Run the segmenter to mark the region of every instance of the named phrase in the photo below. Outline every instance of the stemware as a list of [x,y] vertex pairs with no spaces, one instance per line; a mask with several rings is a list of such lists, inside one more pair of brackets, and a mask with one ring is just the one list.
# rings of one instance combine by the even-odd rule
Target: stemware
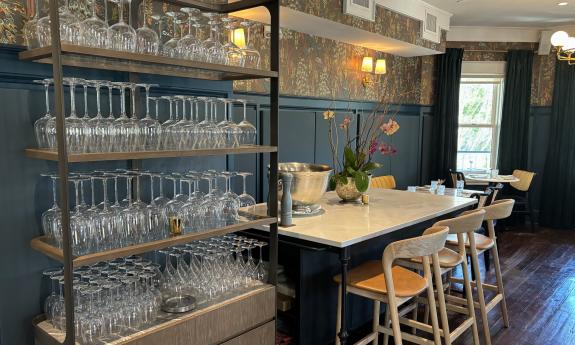
[[248,21],[243,21],[239,24],[246,29],[246,47],[240,47],[241,51],[244,56],[244,66],[246,67],[260,69],[260,64],[261,56],[258,50],[253,47],[253,43],[251,40],[251,29],[255,23]]
[[229,119],[229,106],[232,102],[230,100],[223,98],[218,98],[217,100],[224,104],[224,119],[216,125],[221,130],[223,137],[223,147],[236,147],[240,146],[240,140],[242,133],[242,131],[240,127]]
[[38,38],[37,27],[39,19],[40,7],[39,0],[34,0],[34,16],[25,23],[23,29],[24,36],[26,44],[28,49],[32,49],[40,47],[40,43]]
[[136,30],[136,52],[140,53],[147,54],[157,55],[159,51],[160,41],[157,33],[152,29],[148,27],[146,15],[146,1],[144,0],[142,4],[143,23],[141,27]]
[[70,115],[65,119],[66,131],[67,146],[70,152],[82,152],[84,148],[84,137],[85,131],[84,120],[78,117],[76,113],[75,90],[76,85],[81,84],[85,80],[78,78],[64,78],[64,83],[70,87]]
[[107,84],[107,81],[97,80],[92,80],[87,83],[95,88],[96,92],[96,97],[97,111],[96,116],[88,120],[89,135],[90,139],[88,147],[88,151],[93,152],[103,152],[107,151],[108,143],[110,141],[110,133],[111,129],[109,120],[105,119],[102,115],[101,110],[101,95],[100,90],[102,86]]
[[88,18],[81,22],[81,34],[80,43],[85,46],[99,48],[106,48],[107,44],[108,32],[108,26],[106,22],[98,17],[96,12],[97,6],[97,0],[92,0],[92,15]]
[[135,139],[134,136],[137,130],[134,126],[134,122],[127,116],[126,107],[125,90],[130,87],[131,83],[116,82],[112,84],[120,90],[120,100],[121,110],[120,115],[114,122],[114,127],[116,128],[113,143],[113,150],[117,152],[127,151],[134,146]]
[[243,108],[243,120],[237,125],[241,131],[241,137],[239,141],[240,145],[255,145],[257,137],[257,131],[256,127],[247,120],[247,100],[241,99],[236,99],[235,102],[241,103]]
[[244,208],[248,208],[247,211],[253,213],[256,204],[256,200],[248,193],[247,194],[246,184],[246,180],[247,176],[250,176],[254,174],[247,172],[239,172],[235,174],[242,177],[242,192],[243,193],[238,196],[240,204],[240,207]]
[[162,54],[165,56],[174,58],[178,57],[178,43],[179,39],[177,37],[178,17],[180,16],[180,12],[171,11],[164,13],[172,19],[173,27],[173,31],[171,39],[164,43],[162,47]]
[[160,145],[161,139],[161,126],[157,119],[157,98],[156,101],[156,119],[152,118],[150,114],[150,99],[149,92],[151,87],[156,87],[158,84],[138,84],[139,87],[144,87],[146,95],[145,101],[146,105],[146,113],[144,118],[139,121],[139,127],[141,131],[142,137],[142,142],[141,147],[145,150],[158,150]]
[[[212,19],[208,23],[211,29],[211,37],[214,37],[209,40],[204,42],[204,48],[206,52],[207,60],[209,62],[219,64],[226,64],[228,63],[226,50],[220,40],[220,22],[215,19],[216,17],[212,16]],[[210,15],[208,12],[203,15]]]
[[41,222],[44,233],[46,237],[50,240],[54,241],[55,245],[60,248],[62,243],[61,224],[61,211],[58,205],[57,200],[56,183],[59,177],[58,175],[54,174],[41,174],[41,176],[47,177],[51,178],[52,182],[52,204],[51,208],[42,213]]
[[54,148],[54,138],[52,137],[52,133],[49,133],[49,124],[53,117],[50,112],[49,87],[54,81],[51,79],[45,79],[41,80],[36,80],[33,82],[43,84],[45,93],[45,102],[46,111],[45,115],[36,121],[35,120],[34,126],[36,141],[39,148]]
[[238,66],[243,66],[245,61],[245,56],[242,50],[232,42],[233,33],[234,27],[235,29],[234,19],[230,17],[222,17],[221,20],[224,24],[223,27],[229,31],[229,35],[223,35],[229,38],[222,48],[225,52],[225,63],[229,65]]
[[201,46],[201,42],[197,38],[197,32],[192,32],[192,28],[197,29],[194,25],[197,15],[201,13],[200,9],[185,7],[179,10],[184,13],[188,16],[188,33],[179,40],[177,44],[178,48],[179,56],[185,59],[196,59],[199,54],[199,47]]
[[128,0],[116,0],[118,7],[118,14],[119,12],[118,22],[108,28],[108,40],[109,48],[114,50],[121,51],[131,52],[135,51],[136,45],[136,33],[134,29],[124,21],[124,3]]

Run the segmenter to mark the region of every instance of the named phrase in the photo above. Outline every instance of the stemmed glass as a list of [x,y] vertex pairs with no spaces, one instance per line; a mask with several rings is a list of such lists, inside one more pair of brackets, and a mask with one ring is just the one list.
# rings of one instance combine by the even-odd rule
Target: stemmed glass
[[49,124],[53,117],[50,112],[49,87],[54,81],[51,79],[45,79],[43,80],[35,80],[34,83],[39,83],[44,85],[45,95],[46,112],[44,116],[39,119],[34,123],[34,127],[37,144],[39,148],[54,148],[54,140],[51,133],[49,133]]
[[[150,112],[150,100],[149,91],[151,87],[156,87],[158,84],[138,84],[139,87],[143,87],[145,89],[146,97],[146,116],[139,121],[139,126],[141,130],[142,134],[142,148],[149,151],[158,150],[161,140],[161,126],[159,122],[151,117]],[[157,119],[157,99],[156,101],[156,117]]]
[[57,194],[56,183],[59,177],[58,175],[54,174],[43,174],[40,176],[50,177],[52,181],[52,189],[53,203],[50,209],[46,210],[41,217],[41,221],[43,230],[48,239],[54,241],[57,247],[61,248],[62,243],[61,224],[61,211],[57,203]]
[[[226,50],[220,41],[220,31],[219,22],[214,18],[208,22],[211,28],[212,33],[211,34],[213,38],[209,41],[204,42],[207,57],[207,61],[212,63],[221,64],[226,64],[228,63]],[[214,15],[210,13],[203,13],[207,16],[209,15]],[[209,46],[205,44],[210,43]]]
[[107,81],[93,80],[88,83],[96,89],[96,94],[97,112],[96,116],[88,120],[88,125],[91,139],[89,146],[89,151],[94,152],[101,152],[106,151],[107,146],[110,141],[110,130],[111,132],[110,122],[102,116],[101,109],[101,97],[100,90],[103,85],[106,85]]
[[34,16],[24,24],[23,31],[26,44],[29,50],[30,49],[38,48],[40,45],[37,32],[37,28],[39,17],[40,8],[39,5],[39,0],[35,0],[34,5]]
[[254,48],[251,39],[250,30],[254,23],[249,21],[243,21],[239,24],[246,29],[247,33],[246,40],[246,47],[240,47],[242,52],[244,56],[245,61],[244,66],[246,67],[260,69],[260,62],[261,58],[260,54],[258,50]]
[[171,149],[174,138],[170,134],[170,129],[172,125],[177,121],[174,118],[173,105],[175,98],[172,96],[161,96],[161,98],[169,102],[169,119],[161,123],[162,132],[162,136],[161,147],[164,149]]
[[136,30],[136,52],[140,53],[147,54],[157,55],[159,50],[160,40],[157,33],[153,30],[147,26],[146,9],[146,1],[144,0],[142,3],[143,25]]
[[131,52],[135,51],[136,45],[136,33],[134,29],[129,25],[125,23],[124,18],[124,2],[127,0],[116,0],[118,5],[119,17],[118,22],[108,28],[108,40],[109,48],[114,49],[112,50]]
[[172,19],[173,27],[173,33],[171,39],[164,43],[162,49],[162,54],[168,57],[174,58],[178,57],[178,43],[179,39],[177,37],[177,30],[178,18],[180,15],[180,13],[173,11],[170,11],[165,14]]
[[133,134],[131,135],[132,140],[130,144],[127,149],[127,150],[131,151],[135,151],[139,149],[141,145],[140,140],[141,142],[142,136],[142,129],[139,122],[137,115],[136,102],[136,95],[138,84],[131,83],[127,83],[130,90],[131,104],[131,109],[130,126]]
[[185,7],[180,9],[180,11],[188,15],[188,33],[184,36],[178,41],[178,48],[179,54],[181,58],[190,59],[196,59],[201,43],[196,37],[197,33],[196,32],[192,33],[192,27],[195,31],[194,23],[197,15],[201,13],[200,9]]
[[238,125],[241,131],[241,135],[240,144],[243,145],[255,145],[257,137],[257,131],[256,127],[247,120],[247,100],[241,99],[236,99],[235,102],[241,103],[243,107],[243,119]]
[[234,19],[230,17],[222,17],[221,19],[224,24],[224,28],[229,31],[229,38],[222,48],[224,49],[226,56],[225,60],[228,65],[239,66],[244,66],[244,57],[243,51],[234,44],[231,39],[233,33],[234,27],[235,29]]
[[137,129],[133,128],[134,123],[128,117],[126,111],[125,90],[132,84],[130,83],[117,82],[113,85],[120,89],[121,99],[120,97],[121,112],[119,117],[114,121],[114,125],[116,133],[113,144],[114,151],[118,152],[127,151],[132,147],[135,140],[134,135]]
[[96,12],[97,6],[97,1],[93,0],[92,7],[92,16],[88,18],[81,22],[81,44],[85,46],[99,48],[106,48],[107,44],[108,26],[106,22],[102,20],[98,17]]
[[238,211],[240,206],[240,200],[238,196],[231,189],[230,181],[231,177],[235,176],[235,173],[231,172],[222,172],[218,176],[224,178],[225,182],[225,193],[221,196],[223,218],[227,225],[231,225],[237,223],[239,219]]
[[242,192],[243,193],[238,196],[240,204],[240,207],[245,208],[247,207],[249,209],[246,211],[254,213],[253,212],[256,204],[256,200],[248,193],[247,194],[246,183],[246,177],[254,174],[247,172],[239,172],[235,174],[242,177],[242,183],[243,187]]
[[240,138],[242,134],[242,131],[238,125],[233,122],[229,120],[229,105],[232,101],[228,99],[224,98],[219,98],[218,101],[222,102],[224,106],[224,119],[216,125],[221,129],[223,135],[225,147],[236,147],[240,146]]
[[80,201],[80,182],[87,180],[80,176],[69,176],[69,181],[73,183],[75,192],[75,211],[70,214],[70,231],[72,235],[72,250],[75,255],[82,255],[88,253],[89,233],[90,228],[89,225],[89,221],[84,215]]
[[70,116],[65,119],[67,145],[70,152],[82,152],[85,147],[84,144],[84,120],[78,117],[76,113],[75,96],[75,89],[76,85],[83,82],[85,80],[78,78],[64,78],[64,82],[70,87],[70,99],[71,105],[70,112]]

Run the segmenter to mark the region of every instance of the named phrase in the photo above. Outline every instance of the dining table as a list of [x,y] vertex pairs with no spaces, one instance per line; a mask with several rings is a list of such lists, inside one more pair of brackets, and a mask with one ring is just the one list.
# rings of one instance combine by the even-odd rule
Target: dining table
[[509,183],[513,183],[521,181],[513,175],[497,175],[493,176],[488,173],[469,173],[465,175],[466,182],[473,183],[485,183],[493,185],[500,183],[504,184]]
[[[477,203],[477,199],[469,197],[450,195],[439,195],[423,192],[412,192],[400,190],[374,188],[368,190],[369,200],[367,204],[359,202],[343,203],[334,191],[325,193],[319,202],[322,210],[319,215],[309,217],[294,217],[292,226],[279,226],[278,232],[280,236],[296,239],[323,246],[329,250],[339,255],[340,271],[343,281],[347,281],[348,269],[350,258],[350,247],[380,237],[400,232],[412,226],[436,219],[470,207]],[[344,283],[342,287],[341,302],[341,325],[338,335],[341,344],[346,344],[348,337],[348,328],[346,316],[348,309],[348,302],[347,289]],[[267,212],[267,204],[257,204],[255,208],[255,213],[264,216]],[[259,229],[267,232],[267,226]]]

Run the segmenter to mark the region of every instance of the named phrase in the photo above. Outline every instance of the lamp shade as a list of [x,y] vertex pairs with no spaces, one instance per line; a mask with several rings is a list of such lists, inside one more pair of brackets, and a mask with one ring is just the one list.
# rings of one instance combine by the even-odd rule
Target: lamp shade
[[564,46],[569,36],[565,31],[556,31],[551,37],[551,43],[552,45],[557,47],[560,46]]
[[233,35],[232,40],[235,45],[239,48],[243,48],[242,49],[246,47],[246,42],[244,29],[242,28],[237,28],[233,30]]
[[364,57],[362,62],[361,71],[371,73],[373,70],[373,58],[371,57]]
[[568,38],[564,40],[562,47],[563,51],[571,51],[575,50],[575,37],[568,37]]
[[384,59],[377,59],[376,61],[375,70],[375,74],[386,74],[386,60]]

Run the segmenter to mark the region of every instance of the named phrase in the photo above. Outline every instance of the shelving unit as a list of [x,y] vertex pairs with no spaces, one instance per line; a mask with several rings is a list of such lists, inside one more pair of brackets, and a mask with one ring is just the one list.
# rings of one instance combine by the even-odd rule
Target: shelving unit
[[[31,240],[32,248],[62,263],[64,268],[64,285],[66,320],[66,329],[74,330],[73,267],[168,247],[264,225],[270,226],[269,249],[269,284],[172,319],[167,319],[154,326],[112,344],[165,344],[214,343],[239,341],[243,343],[255,343],[249,339],[260,340],[264,336],[275,338],[275,294],[278,248],[277,217],[277,177],[278,157],[277,152],[278,134],[279,89],[279,0],[241,0],[225,4],[214,4],[196,0],[165,0],[165,2],[184,7],[194,7],[204,11],[227,13],[263,6],[268,10],[271,19],[270,70],[253,69],[147,55],[61,44],[59,34],[58,0],[50,0],[49,9],[51,32],[51,46],[20,52],[20,60],[52,64],[54,84],[54,112],[56,119],[56,135],[58,150],[27,149],[25,153],[28,157],[58,162],[60,200],[59,205],[62,210],[63,249],[56,248],[42,237]],[[162,240],[75,257],[72,251],[70,225],[68,174],[70,163],[118,160],[130,160],[133,166],[139,166],[139,160],[199,156],[245,154],[270,154],[269,193],[270,208],[268,216],[244,215],[240,223],[199,233],[187,234]],[[270,146],[248,146],[226,149],[203,149],[199,150],[92,153],[68,153],[65,138],[63,75],[63,66],[182,77],[210,80],[236,80],[268,78],[270,82]],[[34,332],[37,345],[76,345],[75,332],[60,333],[53,331],[40,317],[34,320]],[[214,322],[229,322],[229,325]]]

